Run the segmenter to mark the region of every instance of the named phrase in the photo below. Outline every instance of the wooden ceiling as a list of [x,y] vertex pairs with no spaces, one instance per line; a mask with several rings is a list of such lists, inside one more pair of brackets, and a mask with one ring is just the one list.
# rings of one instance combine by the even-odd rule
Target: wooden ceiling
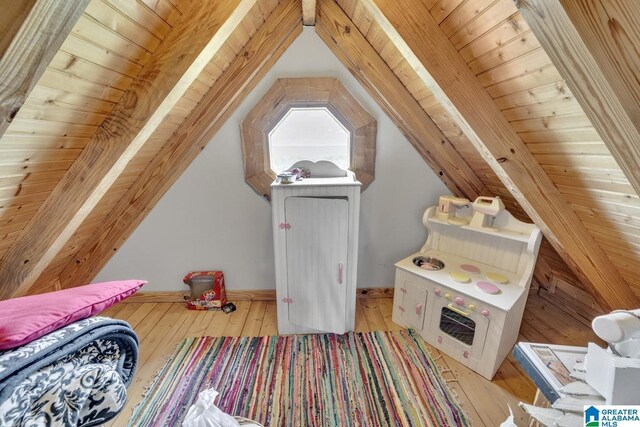
[[[87,283],[99,271],[232,112],[301,31],[303,17],[399,127],[419,153],[453,193],[473,198],[481,194],[498,194],[519,218],[533,218],[547,236],[534,277],[546,291],[593,306],[588,291],[603,308],[634,307],[640,294],[640,228],[638,111],[637,56],[631,51],[639,42],[637,15],[623,9],[623,0],[602,0],[589,10],[568,7],[563,0],[527,0],[519,2],[524,18],[511,0],[434,0],[386,2],[379,0],[316,0],[254,0],[90,0],[82,14],[73,10],[42,14],[55,0],[33,0],[14,10],[15,21],[25,20],[19,31],[13,26],[0,39],[0,74],[5,82],[21,81],[11,93],[2,85],[0,104],[4,127],[0,127],[0,277],[2,298]],[[29,54],[29,33],[23,28],[56,28],[54,37],[34,44],[45,54]],[[595,80],[586,82],[574,75],[587,75]],[[50,19],[37,21],[35,12]],[[570,39],[563,47],[553,43]]]

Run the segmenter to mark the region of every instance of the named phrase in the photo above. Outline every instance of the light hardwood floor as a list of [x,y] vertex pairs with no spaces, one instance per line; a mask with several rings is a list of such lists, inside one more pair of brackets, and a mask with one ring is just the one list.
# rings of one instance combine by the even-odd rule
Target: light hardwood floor
[[[120,303],[107,310],[103,315],[125,320],[132,325],[140,339],[139,367],[134,380],[129,389],[129,401],[119,417],[109,425],[118,426],[126,425],[134,407],[141,399],[146,388],[157,370],[161,368],[177,343],[185,337],[202,336],[260,336],[277,334],[276,306],[274,301],[236,301],[237,310],[233,313],[188,311],[182,303]],[[497,426],[508,417],[508,405],[513,409],[517,425],[522,426],[527,425],[527,417],[517,406],[519,401],[532,402],[536,388],[513,358],[507,358],[492,381],[488,381],[449,357],[431,348],[432,355],[443,370],[445,378],[450,379],[449,386],[458,394],[460,402],[473,421],[474,426]],[[597,341],[585,321],[578,314],[564,312],[565,308],[533,294],[528,301],[520,333],[520,340],[572,345],[585,345],[588,340]],[[392,298],[363,298],[357,300],[356,319],[356,332],[401,329],[391,321]]]

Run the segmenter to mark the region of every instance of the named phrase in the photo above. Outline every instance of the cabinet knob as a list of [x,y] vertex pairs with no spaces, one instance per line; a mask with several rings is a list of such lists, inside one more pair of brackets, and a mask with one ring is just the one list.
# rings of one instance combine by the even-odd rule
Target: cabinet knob
[[344,266],[341,262],[338,266],[338,283],[341,284],[343,283],[343,274]]
[[441,290],[439,288],[435,288],[434,293],[435,295],[440,296],[441,294]]
[[481,312],[481,314],[485,317],[489,317],[490,313],[489,310],[485,309],[484,308]]
[[420,303],[418,304],[417,304],[415,309],[416,315],[420,316],[422,312],[423,306],[423,305],[424,304]]

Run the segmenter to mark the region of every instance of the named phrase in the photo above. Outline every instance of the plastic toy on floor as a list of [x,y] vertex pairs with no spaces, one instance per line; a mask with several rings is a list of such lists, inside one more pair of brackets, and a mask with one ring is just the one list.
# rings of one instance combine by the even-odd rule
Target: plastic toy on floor
[[184,277],[183,282],[191,288],[191,298],[187,303],[187,308],[191,310],[221,310],[227,303],[224,280],[224,276],[222,271],[198,271],[189,273]]

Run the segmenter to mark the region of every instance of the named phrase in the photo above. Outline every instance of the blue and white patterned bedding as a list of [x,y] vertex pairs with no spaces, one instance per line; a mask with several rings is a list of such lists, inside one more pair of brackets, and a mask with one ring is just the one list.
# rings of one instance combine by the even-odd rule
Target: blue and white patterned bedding
[[138,340],[136,334],[126,322],[103,317],[93,317],[76,322],[15,349],[0,353],[0,426],[90,426],[102,424],[115,416],[122,408],[126,400],[126,387],[131,381],[135,372],[138,355]]

